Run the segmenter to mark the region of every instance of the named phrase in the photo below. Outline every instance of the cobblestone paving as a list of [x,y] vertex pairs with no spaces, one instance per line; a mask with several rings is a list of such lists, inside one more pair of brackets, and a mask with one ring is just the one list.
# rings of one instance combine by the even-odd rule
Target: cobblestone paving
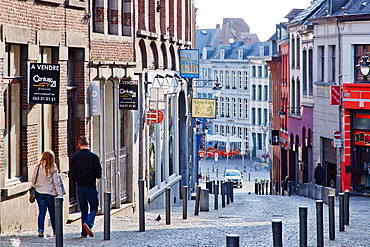
[[[80,221],[63,225],[64,231],[64,246],[190,246],[226,246],[226,235],[231,234],[239,234],[240,246],[273,246],[272,227],[271,220],[280,219],[283,223],[283,246],[299,246],[299,206],[308,206],[308,246],[317,246],[316,233],[316,208],[314,200],[299,196],[259,195],[253,194],[254,186],[252,182],[246,181],[243,189],[234,189],[234,203],[227,204],[225,208],[221,208],[221,196],[219,200],[219,209],[214,211],[214,195],[210,195],[210,203],[209,212],[200,211],[198,216],[194,216],[194,201],[188,201],[188,219],[182,219],[182,205],[171,207],[171,225],[166,225],[165,209],[148,210],[145,214],[145,232],[139,232],[139,219],[138,214],[129,215],[115,214],[111,219],[111,240],[104,240],[103,216],[97,216],[96,223],[93,229],[95,237],[83,239],[79,238],[80,234]],[[364,197],[350,197],[350,224],[345,227],[345,232],[339,232],[338,207],[338,199],[336,199],[335,212],[336,216],[335,220],[336,234],[335,240],[329,240],[328,217],[328,206],[324,204],[324,246],[370,246],[370,198]],[[51,234],[50,227],[47,227],[46,238],[37,238],[37,231],[22,231],[12,234],[0,234],[0,246],[55,246],[55,239]],[[154,219],[160,214],[162,219],[158,222]],[[201,188],[206,188],[204,183]]]
[[[234,202],[229,204],[223,209],[220,202],[218,210],[214,210],[213,195],[210,195],[210,212],[201,211],[198,216],[194,216],[194,201],[188,201],[188,219],[182,220],[182,206],[171,207],[171,224],[166,226],[165,209],[149,210],[145,215],[146,221],[145,232],[139,232],[139,226],[138,215],[123,215],[117,214],[111,218],[111,240],[104,240],[103,216],[98,216],[93,230],[95,235],[93,238],[80,239],[80,221],[64,225],[64,246],[226,246],[226,235],[231,234],[238,234],[240,238],[240,246],[273,246],[271,220],[276,219],[283,220],[283,246],[299,246],[299,223],[298,210],[299,206],[308,206],[308,246],[316,246],[316,218],[315,201],[306,197],[292,196],[262,195],[248,194],[248,190],[235,189]],[[370,246],[370,212],[369,207],[370,199],[362,197],[351,197],[350,204],[350,224],[345,227],[345,232],[338,232],[338,199],[336,203],[336,240],[329,240],[328,225],[328,208],[324,204],[324,246]],[[54,246],[55,240],[48,228],[46,238],[38,238],[35,231],[21,231],[14,234],[0,234],[0,246]],[[158,222],[155,219],[160,213],[162,220]],[[252,184],[247,182],[247,187],[251,188]]]

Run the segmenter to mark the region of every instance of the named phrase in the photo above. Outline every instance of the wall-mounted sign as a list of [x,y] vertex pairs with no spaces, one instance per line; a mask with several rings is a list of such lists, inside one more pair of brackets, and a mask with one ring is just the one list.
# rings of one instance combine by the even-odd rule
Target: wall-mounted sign
[[192,101],[192,117],[199,118],[216,118],[216,101],[215,99],[197,98],[193,98]]
[[354,141],[355,139],[355,145],[370,146],[370,132],[364,131],[356,131],[354,132],[355,136]]
[[277,130],[272,130],[272,132],[271,145],[279,145],[279,132],[281,131]]
[[340,105],[341,101],[341,99],[340,86],[331,86],[331,105]]
[[92,115],[99,115],[101,114],[100,107],[100,82],[98,81],[99,82],[94,81],[90,86],[90,91],[91,109]]
[[59,102],[60,74],[60,64],[33,63],[29,63],[28,70],[28,103],[41,104],[58,104]]
[[138,81],[133,81],[121,80],[119,87],[119,109],[122,110],[138,110]]
[[199,78],[199,50],[197,49],[180,49],[180,77],[185,78]]

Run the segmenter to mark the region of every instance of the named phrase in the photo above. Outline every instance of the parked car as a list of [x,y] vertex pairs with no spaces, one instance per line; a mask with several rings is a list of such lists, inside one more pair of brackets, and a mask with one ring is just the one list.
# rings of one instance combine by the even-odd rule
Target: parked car
[[237,187],[242,188],[243,186],[243,176],[239,170],[226,170],[224,174],[224,181],[227,182],[232,182],[234,187]]

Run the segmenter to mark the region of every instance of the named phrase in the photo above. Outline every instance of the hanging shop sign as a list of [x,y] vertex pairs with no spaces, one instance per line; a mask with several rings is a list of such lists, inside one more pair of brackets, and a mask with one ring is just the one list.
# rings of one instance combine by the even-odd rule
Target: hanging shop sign
[[60,64],[33,63],[29,63],[28,70],[28,103],[41,104],[59,104],[60,75]]
[[331,105],[340,105],[341,103],[341,99],[340,86],[331,86]]
[[93,82],[90,86],[90,95],[91,109],[92,115],[99,115],[101,114],[100,103],[100,82],[93,81]]
[[355,136],[355,145],[368,146],[370,146],[370,132],[364,131],[356,131],[354,132]]
[[280,141],[279,143],[279,137],[280,131],[278,130],[272,130],[272,132],[271,145],[279,145]]
[[197,98],[193,98],[192,101],[192,117],[199,118],[216,118],[216,100],[214,99]]
[[138,81],[125,80],[121,80],[119,87],[119,109],[122,110],[138,110]]
[[180,77],[185,78],[199,78],[199,50],[197,49],[180,49]]

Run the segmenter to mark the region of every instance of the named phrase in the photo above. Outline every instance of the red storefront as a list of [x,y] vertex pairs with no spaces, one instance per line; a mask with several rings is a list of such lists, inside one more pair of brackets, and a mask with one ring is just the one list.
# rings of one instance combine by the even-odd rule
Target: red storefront
[[342,93],[343,99],[343,112],[344,140],[343,144],[344,148],[344,159],[342,163],[342,190],[349,190],[355,193],[364,194],[370,194],[370,84],[366,83],[349,83],[347,84],[343,84],[343,89]]

